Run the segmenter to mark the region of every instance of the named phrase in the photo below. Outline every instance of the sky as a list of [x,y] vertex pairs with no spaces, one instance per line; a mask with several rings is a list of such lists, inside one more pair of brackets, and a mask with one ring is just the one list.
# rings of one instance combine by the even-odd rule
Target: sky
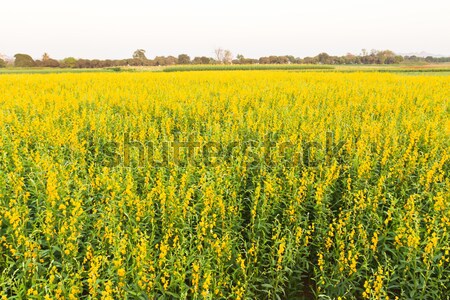
[[67,57],[108,59],[130,58],[135,49],[145,49],[148,59],[158,55],[176,55],[185,53],[191,56],[214,56],[214,48],[230,49],[233,53],[255,58],[271,55],[293,55],[297,57],[314,56],[321,52],[326,52],[332,55],[359,54],[362,49],[390,49],[397,53],[405,53],[425,51],[430,53],[450,56],[450,1],[446,0],[389,0],[343,0],[339,1],[249,0],[208,1],[200,0],[185,1],[177,0],[154,1],[134,0],[121,1],[87,0],[67,1],[45,0],[9,0],[0,2],[0,53],[12,56],[17,53],[26,53],[39,59],[45,51],[53,58],[60,59]]

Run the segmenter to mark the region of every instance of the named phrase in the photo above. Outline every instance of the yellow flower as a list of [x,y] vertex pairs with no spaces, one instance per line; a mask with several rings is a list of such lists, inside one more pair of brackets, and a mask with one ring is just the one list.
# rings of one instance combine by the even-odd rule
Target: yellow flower
[[119,277],[124,277],[126,273],[125,269],[121,268],[119,269],[118,269],[117,273]]

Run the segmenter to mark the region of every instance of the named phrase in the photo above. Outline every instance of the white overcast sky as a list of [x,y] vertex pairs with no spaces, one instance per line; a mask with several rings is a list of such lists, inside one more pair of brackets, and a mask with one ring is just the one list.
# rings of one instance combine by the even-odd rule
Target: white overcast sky
[[215,1],[197,0],[187,1],[175,0],[155,1],[133,0],[122,1],[84,0],[72,1],[40,0],[9,0],[0,2],[0,53],[11,56],[17,53],[27,53],[38,59],[45,52],[58,59],[70,56],[81,58],[129,58],[135,49],[142,48],[147,51],[147,57],[152,58],[156,55],[174,55],[186,53],[192,56],[212,56],[216,47],[228,48],[235,54],[242,54],[247,57],[291,54],[298,57],[311,56],[324,52],[335,55],[342,55],[348,52],[360,53],[362,48],[371,49],[390,49],[398,53],[403,53],[424,51],[435,54],[450,55],[450,0],[371,0],[331,0],[305,1],[283,0],[272,1],[262,0],[241,0]]

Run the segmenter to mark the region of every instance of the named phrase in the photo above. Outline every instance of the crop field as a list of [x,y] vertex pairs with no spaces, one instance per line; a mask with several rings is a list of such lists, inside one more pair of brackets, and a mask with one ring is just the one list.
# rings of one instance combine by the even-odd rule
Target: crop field
[[414,76],[375,72],[346,73],[317,71],[300,72],[267,70],[236,71],[39,74],[0,74],[0,299],[376,299],[449,299],[450,285],[450,76]]
[[329,65],[311,65],[289,64],[256,64],[252,65],[188,65],[172,66],[166,67],[161,71],[168,72],[175,72],[198,71],[240,71],[244,70],[248,71],[255,70],[282,70],[286,71],[291,70],[291,71],[316,70],[332,70],[336,67]]

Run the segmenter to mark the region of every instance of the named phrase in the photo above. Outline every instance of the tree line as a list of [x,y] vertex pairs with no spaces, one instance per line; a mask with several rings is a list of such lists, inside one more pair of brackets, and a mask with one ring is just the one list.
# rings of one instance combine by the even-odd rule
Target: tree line
[[[46,52],[40,60],[34,60],[30,55],[24,54],[16,54],[14,57],[14,67],[38,67],[61,68],[100,68],[134,66],[164,66],[194,64],[320,64],[343,65],[374,64],[396,64],[404,62],[410,62],[415,63],[424,62],[431,63],[450,62],[450,57],[434,57],[400,56],[389,50],[373,50],[369,52],[363,49],[361,54],[357,55],[349,53],[343,56],[333,56],[326,53],[321,53],[313,57],[307,57],[301,58],[290,55],[260,57],[259,59],[247,58],[240,54],[234,57],[231,51],[219,48],[214,51],[216,57],[208,57],[204,56],[191,58],[188,54],[181,54],[177,56],[157,56],[153,59],[147,59],[144,49],[137,49],[129,59],[110,60],[90,59],[77,59],[73,57],[69,57],[61,60],[52,59]],[[6,67],[7,63],[0,58],[0,67]]]

